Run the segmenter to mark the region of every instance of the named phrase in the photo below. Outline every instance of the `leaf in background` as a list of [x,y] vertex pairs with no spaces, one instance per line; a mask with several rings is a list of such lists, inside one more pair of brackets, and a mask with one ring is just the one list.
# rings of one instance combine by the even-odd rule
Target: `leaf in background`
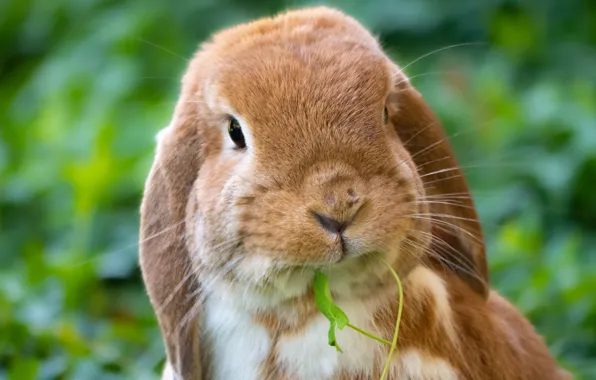
[[341,330],[349,323],[349,319],[345,313],[334,303],[329,287],[327,276],[319,271],[315,272],[314,285],[315,303],[320,311],[330,322],[330,327],[328,335],[328,341],[330,346],[335,346],[338,352],[343,352],[337,343],[335,335],[335,328],[337,327]]
[[37,375],[39,366],[39,362],[35,359],[23,358],[15,359],[13,362],[9,372],[9,380],[35,380]]

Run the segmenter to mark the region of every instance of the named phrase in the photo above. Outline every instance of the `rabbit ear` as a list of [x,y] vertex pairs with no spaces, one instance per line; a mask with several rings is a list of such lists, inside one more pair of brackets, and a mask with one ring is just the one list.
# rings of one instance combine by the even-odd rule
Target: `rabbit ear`
[[201,163],[201,146],[192,106],[184,92],[171,125],[159,133],[157,151],[151,171],[147,180],[141,210],[140,251],[140,264],[146,288],[157,317],[166,348],[169,371],[173,371],[180,377],[186,379],[201,379],[201,368],[199,346],[200,311],[195,310],[197,305],[189,297],[198,294],[198,284],[187,246],[186,210],[193,185],[197,177]]
[[486,297],[489,290],[489,278],[485,253],[485,247],[482,230],[469,188],[438,118],[401,72],[397,69],[394,88],[389,97],[390,120],[398,135],[413,159],[424,184],[430,214],[422,217],[433,219],[432,226],[433,241],[431,247],[441,264],[451,269],[476,291]]

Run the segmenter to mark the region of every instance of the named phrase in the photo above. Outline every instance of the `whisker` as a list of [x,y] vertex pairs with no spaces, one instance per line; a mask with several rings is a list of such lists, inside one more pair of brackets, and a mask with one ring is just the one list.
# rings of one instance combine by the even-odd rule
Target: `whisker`
[[190,273],[186,274],[183,278],[174,288],[168,297],[166,297],[162,303],[162,304],[155,308],[155,312],[156,314],[160,314],[162,310],[166,308],[170,302],[174,299],[175,296],[189,279],[195,275],[197,274],[191,269]]
[[[164,301],[156,310],[156,312],[159,312],[165,308],[172,300],[176,294],[188,279],[199,274],[191,267],[191,272],[185,275],[183,279],[179,283],[173,290],[171,295],[168,296]],[[237,257],[224,265],[223,268],[218,268],[217,270],[221,277],[225,276],[239,260],[244,257]],[[212,250],[211,254],[216,255],[218,249],[223,248],[237,244],[241,239],[233,239],[233,240],[224,242],[214,246],[210,248]],[[195,296],[201,293],[204,287],[200,285],[196,290],[190,293],[187,297],[190,300]]]
[[410,81],[415,78],[430,75],[451,74],[459,74],[459,71],[453,70],[443,70],[439,71],[436,71],[426,72],[409,76],[405,79],[397,83],[396,82],[396,86],[404,82]]
[[[218,272],[214,275],[209,275],[206,281],[201,281],[201,286],[203,289],[207,289],[217,281],[222,279],[234,269],[234,268],[241,260],[245,259],[246,256],[240,255],[233,258],[221,266],[220,266],[212,270]],[[194,291],[188,296],[192,296],[196,295]]]
[[432,217],[447,218],[451,219],[468,221],[476,223],[478,223],[477,219],[462,217],[447,214],[427,213],[418,213],[411,216],[419,216]]
[[[459,169],[463,171],[470,169],[485,169],[488,167],[508,167],[521,166],[525,164],[521,162],[512,163],[500,162],[495,163],[485,163],[465,165],[460,166],[456,167],[446,168],[442,168],[436,171],[428,173],[425,173],[420,176],[422,178],[428,176],[445,172],[455,171]],[[428,163],[436,162],[440,160],[433,160]],[[419,168],[425,164],[417,166]]]
[[475,207],[462,204],[462,203],[449,202],[433,201],[418,201],[413,203],[422,204],[437,204],[446,205],[463,208],[474,210],[475,210]]
[[438,123],[438,121],[433,121],[435,122],[432,122],[425,127],[418,131],[413,135],[405,142],[403,144],[404,148],[405,147],[415,138],[428,129],[432,126]]
[[411,158],[412,159],[422,154],[428,153],[430,151],[437,148],[439,145],[447,141],[451,137],[455,137],[459,135],[460,135],[460,133],[456,133],[456,134],[444,138],[429,145],[412,155]]
[[455,204],[462,205],[466,205],[465,200],[469,200],[473,198],[467,197],[459,197],[455,196],[457,197],[447,197],[427,198],[421,197],[416,200],[419,202],[440,202],[440,201],[453,203],[455,206]]
[[[440,263],[443,268],[453,271],[458,270],[465,273],[483,283],[487,283],[482,279],[473,266],[473,264],[467,261],[460,255],[458,255],[456,250],[455,250],[443,240],[427,232],[416,230],[410,230],[411,233],[428,235],[441,246],[433,246],[425,247],[417,244],[409,239],[405,239],[404,242],[415,248],[424,250],[429,256],[422,258],[422,263],[425,264],[425,261],[430,257],[436,259]],[[433,250],[438,248],[443,254],[448,256],[447,258]],[[454,262],[449,258],[457,260],[458,263]]]
[[442,169],[421,175],[420,174],[420,178],[424,178],[425,177],[442,173],[460,170],[460,167],[450,167],[452,168],[448,168]]
[[[459,226],[452,223],[447,222],[443,220],[434,218],[418,216],[411,216],[412,218],[429,221],[435,223],[436,228],[446,227],[455,229],[456,231],[460,231],[469,236],[473,239],[480,244],[484,244],[481,240],[470,232],[463,228]],[[452,235],[452,231],[443,228],[442,230]]]
[[[441,255],[431,249],[428,253],[430,254],[432,258],[438,260],[441,265],[452,271],[460,271],[470,276],[471,277],[476,279],[482,283],[487,284],[473,269],[464,267]],[[443,250],[445,254],[447,254],[452,258],[457,258],[462,259],[457,255],[455,253]]]
[[156,44],[139,37],[134,37],[139,41],[145,43],[154,47],[162,50],[175,56],[180,58],[184,60],[185,62],[190,63],[190,60],[189,60],[181,55],[178,54],[168,49]]
[[437,162],[445,160],[451,158],[450,156],[446,156],[441,158],[432,160],[419,165],[417,165],[417,169],[419,172],[421,168],[427,165]]
[[452,193],[434,194],[426,195],[420,198],[425,199],[432,199],[450,197],[456,199],[468,199],[470,198],[468,193],[466,192],[460,192],[456,193]]
[[470,42],[466,43],[463,43],[455,44],[436,49],[419,57],[402,67],[400,69],[397,75],[403,73],[405,69],[406,69],[415,63],[431,55],[450,49],[458,47],[466,46],[479,45],[483,45],[486,43],[480,42]]
[[432,234],[428,232],[417,230],[411,230],[411,232],[425,235],[430,237],[441,246],[435,247],[441,250],[441,252],[458,261],[459,264],[453,262],[448,260],[440,255],[437,255],[431,249],[429,253],[436,255],[436,257],[446,261],[457,269],[458,269],[466,273],[484,283],[486,282],[482,279],[475,269],[472,262],[466,260],[450,245],[441,238]]
[[104,258],[108,256],[117,255],[130,249],[138,247],[142,244],[160,236],[176,228],[185,221],[180,221],[171,226],[166,228],[161,231],[149,236],[144,239],[113,251],[108,252],[99,254],[96,257],[73,264],[66,267],[66,268],[71,269],[80,267],[80,266],[88,264]]
[[189,322],[199,314],[200,308],[202,302],[197,301],[193,304],[185,314],[181,321],[178,325],[175,330],[175,334],[177,335],[181,332],[180,331],[184,329]]
[[441,178],[436,180],[423,182],[426,185],[428,185],[441,182],[441,181],[445,181],[451,179],[460,178],[463,176],[460,174],[456,175]]
[[165,79],[179,81],[179,78],[177,77],[159,76],[146,76],[142,77],[139,77],[139,79]]

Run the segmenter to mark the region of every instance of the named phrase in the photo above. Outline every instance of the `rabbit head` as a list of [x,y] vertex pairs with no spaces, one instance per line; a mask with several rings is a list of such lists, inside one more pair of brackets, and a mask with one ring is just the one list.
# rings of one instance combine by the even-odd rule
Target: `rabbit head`
[[482,233],[468,188],[439,121],[399,67],[382,50],[376,39],[355,20],[329,8],[313,8],[253,22],[220,32],[202,46],[189,65],[171,124],[159,134],[155,161],[147,183],[142,207],[141,262],[145,282],[166,340],[169,360],[179,373],[199,373],[198,349],[189,336],[196,336],[197,323],[180,324],[187,318],[200,318],[189,299],[218,286],[241,287],[250,295],[240,300],[247,307],[265,307],[303,294],[310,288],[315,268],[332,273],[331,279],[339,279],[334,290],[341,294],[370,294],[384,271],[374,255],[382,255],[405,278],[412,268],[435,260],[453,271],[482,296],[488,295],[488,278]]

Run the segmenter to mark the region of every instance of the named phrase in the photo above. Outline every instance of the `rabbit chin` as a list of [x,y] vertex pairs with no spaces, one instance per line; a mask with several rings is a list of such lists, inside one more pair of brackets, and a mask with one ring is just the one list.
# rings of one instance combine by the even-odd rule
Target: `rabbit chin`
[[287,265],[281,264],[274,258],[262,255],[248,255],[238,260],[231,271],[234,276],[204,276],[202,282],[206,292],[214,297],[232,297],[236,305],[244,309],[253,311],[271,309],[275,308],[294,299],[298,299],[306,295],[311,288],[316,269],[328,275],[330,289],[337,299],[364,299],[385,288],[388,283],[390,288],[395,285],[379,255],[388,261],[395,262],[400,256],[399,250],[380,253],[372,252],[323,266],[319,265]]

